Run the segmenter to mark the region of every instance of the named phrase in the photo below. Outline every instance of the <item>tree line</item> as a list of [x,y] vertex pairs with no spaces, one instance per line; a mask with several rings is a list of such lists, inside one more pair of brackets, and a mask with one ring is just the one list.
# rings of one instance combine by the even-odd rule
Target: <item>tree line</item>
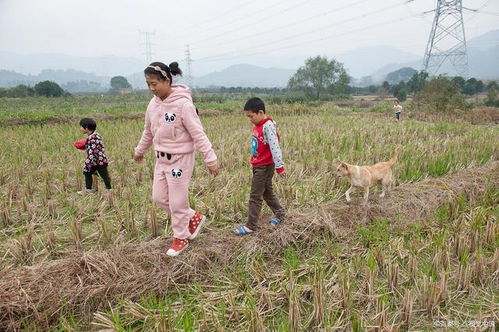
[[22,84],[12,88],[0,88],[0,97],[6,97],[19,98],[37,96],[54,97],[58,97],[68,95],[56,82],[48,81],[43,81],[36,84],[32,87]]
[[[68,96],[71,94],[66,91],[58,84],[55,82],[47,80],[48,81],[43,81],[36,84],[32,87],[24,84],[21,84],[11,88],[0,88],[0,98],[3,97],[20,98],[37,96],[54,97]],[[121,76],[116,76],[111,78],[110,83],[111,89],[109,89],[109,94],[119,94],[121,90],[131,89],[131,86],[125,77]]]
[[[487,84],[475,78],[466,79],[460,76],[452,77],[439,76],[432,78],[424,71],[417,71],[408,67],[402,68],[388,74],[385,81],[379,85],[371,84],[364,87],[351,86],[351,80],[342,63],[322,56],[315,56],[307,59],[289,80],[286,88],[271,88],[225,87],[197,89],[200,94],[212,94],[209,98],[215,98],[209,101],[217,101],[215,94],[221,94],[220,98],[227,94],[265,94],[272,97],[276,103],[295,101],[320,100],[333,100],[345,98],[352,94],[361,95],[376,94],[383,97],[390,94],[401,101],[405,101],[410,94],[415,95],[424,89],[431,81],[450,86],[445,88],[469,96],[484,92],[488,92],[486,104],[492,106],[498,106],[499,102],[497,98],[498,86],[496,82],[492,81]],[[24,97],[37,96],[56,97],[68,95],[57,83],[50,81],[38,82],[34,87],[19,85],[13,88],[0,88],[0,97]],[[117,94],[131,91],[131,86],[124,76],[114,76],[110,82],[109,94]],[[366,77],[362,81],[367,82]]]

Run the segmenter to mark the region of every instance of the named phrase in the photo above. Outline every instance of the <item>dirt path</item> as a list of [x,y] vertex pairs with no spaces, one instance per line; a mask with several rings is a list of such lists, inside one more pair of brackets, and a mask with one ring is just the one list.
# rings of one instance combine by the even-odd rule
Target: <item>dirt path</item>
[[105,251],[90,251],[79,253],[57,260],[45,262],[31,267],[19,267],[7,268],[0,272],[0,330],[11,330],[19,328],[21,319],[36,322],[42,327],[55,322],[65,309],[78,313],[89,313],[104,307],[120,298],[136,299],[146,293],[164,294],[180,283],[185,283],[191,280],[213,280],[217,277],[212,272],[232,263],[234,258],[246,252],[251,255],[263,251],[268,255],[279,255],[288,244],[298,243],[302,247],[309,247],[317,244],[319,232],[329,231],[339,241],[347,241],[359,226],[367,224],[378,216],[397,221],[391,227],[402,227],[426,218],[440,206],[447,203],[458,195],[465,193],[469,200],[479,197],[486,188],[499,188],[499,162],[495,161],[482,166],[464,170],[440,179],[429,179],[416,183],[402,185],[394,189],[390,197],[383,199],[372,196],[368,205],[362,206],[358,200],[348,205],[342,199],[307,211],[291,211],[289,219],[280,227],[271,230],[267,225],[259,234],[240,239],[230,233],[231,228],[211,229],[208,224],[201,237],[192,243],[188,251],[176,258],[170,258],[165,255],[168,243],[162,239],[136,244],[124,244]]

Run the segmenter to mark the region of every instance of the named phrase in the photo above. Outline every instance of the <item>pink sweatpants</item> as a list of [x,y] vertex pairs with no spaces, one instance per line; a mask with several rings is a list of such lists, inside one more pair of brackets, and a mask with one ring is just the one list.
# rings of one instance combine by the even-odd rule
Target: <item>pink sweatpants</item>
[[194,167],[194,152],[189,154],[182,154],[172,155],[169,161],[167,155],[163,156],[160,155],[156,162],[154,174],[152,199],[159,205],[171,213],[172,220],[172,226],[174,237],[181,239],[187,238],[190,234],[188,227],[189,221],[196,212],[189,207],[188,190]]

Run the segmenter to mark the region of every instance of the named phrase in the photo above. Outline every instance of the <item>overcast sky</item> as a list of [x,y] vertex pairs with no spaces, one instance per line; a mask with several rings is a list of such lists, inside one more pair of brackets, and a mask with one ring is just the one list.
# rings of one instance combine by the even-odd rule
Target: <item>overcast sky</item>
[[[246,59],[251,56],[267,56],[277,58],[284,56],[310,56],[320,54],[331,56],[349,50],[376,45],[388,45],[422,56],[425,49],[434,13],[421,14],[436,7],[436,0],[415,0],[411,1],[393,0],[232,0],[181,0],[175,1],[157,0],[0,0],[0,51],[24,54],[33,53],[59,53],[82,56],[113,55],[145,59],[145,38],[138,31],[155,32],[151,37],[153,58],[167,62],[185,59],[186,44],[190,45],[192,59],[206,67],[219,67],[221,63]],[[499,27],[499,0],[463,0],[463,6],[481,10],[477,13],[465,11],[465,26],[468,39]]]

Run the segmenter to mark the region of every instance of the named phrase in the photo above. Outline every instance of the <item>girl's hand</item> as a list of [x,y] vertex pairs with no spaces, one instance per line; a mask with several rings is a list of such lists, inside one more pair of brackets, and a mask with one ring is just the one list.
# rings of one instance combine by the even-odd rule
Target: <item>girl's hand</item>
[[211,166],[208,166],[209,171],[213,176],[217,176],[217,175],[219,171],[219,167],[218,163]]
[[144,155],[141,155],[135,154],[133,158],[135,162],[142,162],[144,157],[142,156]]

